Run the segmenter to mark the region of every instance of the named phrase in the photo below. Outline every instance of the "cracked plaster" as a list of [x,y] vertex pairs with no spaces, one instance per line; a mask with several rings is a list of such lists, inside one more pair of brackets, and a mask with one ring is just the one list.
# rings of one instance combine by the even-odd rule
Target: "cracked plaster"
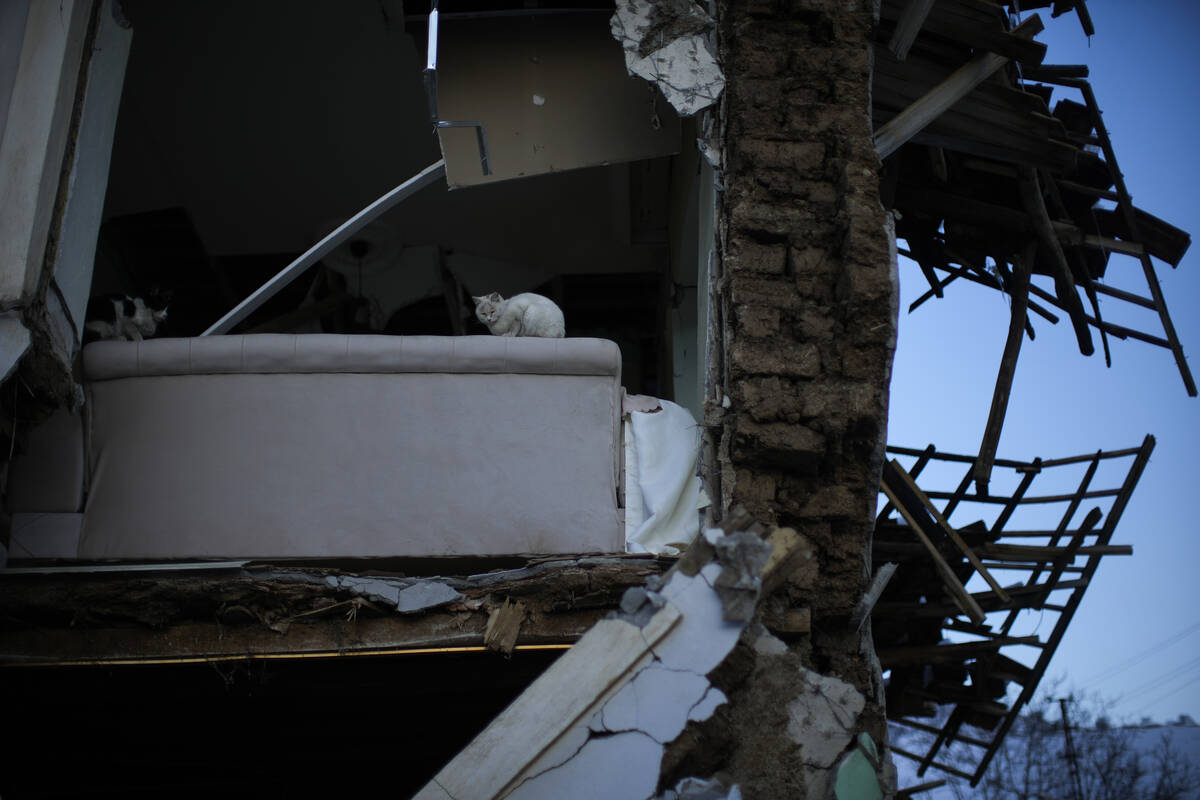
[[662,747],[640,731],[626,731],[609,735],[591,737],[572,755],[560,763],[526,780],[506,796],[507,800],[559,800],[566,797],[575,800],[611,800],[615,798],[650,798],[657,786]]
[[857,721],[865,706],[865,698],[852,685],[834,677],[821,675],[801,667],[801,677],[804,688],[803,693],[788,704],[789,721],[787,727],[787,734],[801,746],[803,762],[810,767],[825,770],[831,767],[851,742]]
[[671,573],[658,596],[631,594],[626,613],[637,613],[669,602],[681,612],[680,622],[651,650],[651,656],[633,670],[630,678],[599,705],[597,711],[584,717],[528,766],[527,776],[508,797],[522,800],[557,797],[649,799],[656,790],[665,744],[676,738],[690,721],[704,721],[728,698],[711,684],[705,676],[723,660],[737,642],[745,623],[726,621],[722,601],[713,588],[725,566],[711,562],[691,577],[678,571]]

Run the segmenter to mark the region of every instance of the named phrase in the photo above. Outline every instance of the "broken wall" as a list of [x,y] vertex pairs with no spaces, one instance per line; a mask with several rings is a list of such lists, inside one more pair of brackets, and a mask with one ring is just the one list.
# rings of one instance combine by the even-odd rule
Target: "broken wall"
[[[868,581],[871,531],[886,432],[887,390],[896,329],[895,261],[889,219],[878,199],[878,169],[870,118],[871,47],[875,3],[804,0],[792,3],[719,3],[721,55],[727,83],[722,110],[723,184],[719,228],[723,258],[711,277],[717,337],[710,350],[706,411],[707,481],[725,509],[743,505],[755,520],[792,527],[811,543],[812,562],[797,571],[764,609],[764,621],[786,647],[764,640],[727,663],[717,682],[730,695],[730,705],[693,737],[693,749],[722,764],[749,797],[825,797],[831,789],[829,769],[844,748],[823,753],[825,733],[804,721],[830,703],[846,728],[840,739],[850,751],[852,735],[865,731],[880,743],[884,732],[878,669],[871,646],[869,622],[857,628],[851,618]],[[695,758],[683,744],[674,752],[685,775]],[[811,625],[798,624],[807,608]]]

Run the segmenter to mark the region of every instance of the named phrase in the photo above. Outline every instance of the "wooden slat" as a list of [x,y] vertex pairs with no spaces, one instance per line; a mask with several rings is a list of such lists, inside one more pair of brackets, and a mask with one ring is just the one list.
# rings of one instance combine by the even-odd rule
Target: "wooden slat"
[[[943,583],[959,608],[977,623],[982,623],[986,617],[982,610],[955,575],[923,528],[921,517],[919,502],[905,502],[900,493],[905,491],[904,482],[899,480],[892,482],[888,480],[889,468],[885,466],[881,488],[909,524],[913,532],[926,548]],[[895,470],[899,470],[897,463],[893,461],[889,463]]]
[[1031,269],[1036,257],[1037,243],[1032,241],[1014,265],[1012,284],[1010,288],[1011,303],[1008,333],[996,379],[989,414],[977,459],[973,468],[972,476],[980,493],[986,495],[1010,396],[1012,383],[1024,335]]
[[886,648],[878,650],[877,654],[884,669],[910,665],[957,662],[983,654],[995,652],[1002,647],[1022,645],[1029,646],[1037,646],[1042,644],[1037,636],[1023,636],[1019,637],[1003,637],[985,641],[921,646]]
[[1103,284],[1097,281],[1093,281],[1092,285],[1096,292],[1108,295],[1139,306],[1153,310],[1156,308],[1154,304],[1153,300]]
[[445,767],[415,796],[416,800],[434,800],[446,794],[459,800],[503,797],[526,768],[593,707],[596,702],[621,683],[638,664],[651,655],[651,649],[671,631],[682,617],[678,609],[668,603],[642,628],[619,619],[601,620],[577,645],[562,656]]
[[[1005,591],[989,573],[972,550],[930,501],[924,493],[896,461],[892,460],[885,472],[889,478],[896,479],[903,483],[908,492],[911,492],[931,515],[940,529],[960,551],[1003,602],[1009,599]],[[892,488],[896,488],[893,481]]]
[[1138,208],[1134,208],[1133,211],[1139,236],[1133,238],[1128,226],[1121,217],[1119,210],[1103,209],[1095,209],[1094,216],[1100,233],[1111,237],[1132,238],[1136,241],[1145,244],[1151,255],[1177,267],[1190,247],[1191,238],[1188,233]]
[[1094,353],[1094,347],[1073,277],[1059,241],[1055,235],[1043,197],[1036,171],[1032,169],[1024,169],[1019,184],[1023,204],[1033,223],[1034,230],[1039,240],[1042,250],[1048,258],[1054,277],[1057,297],[1070,316],[1080,352],[1086,356]]
[[[875,132],[875,143],[880,157],[885,158],[897,149],[1005,64],[1009,59],[992,53],[984,53],[975,57]],[[1017,29],[1018,35],[1031,37],[1041,26],[1041,20],[1035,14]]]
[[[896,21],[896,26],[889,43],[888,48],[897,59],[903,61],[925,22],[926,18],[934,4],[935,0],[909,0]],[[894,7],[888,4],[889,9]]]
[[[1088,559],[1083,576],[1077,581],[1059,583],[1059,588],[1067,588],[1067,584],[1082,584],[1078,590],[1071,593],[1033,669],[1033,674],[994,735],[994,745],[984,755],[977,767],[971,782],[976,783],[981,779],[996,751],[1026,703],[1031,699],[1055,652],[1101,560],[1100,556],[1093,556]],[[1137,451],[1137,455],[1105,520],[1098,544],[1107,546],[1155,446],[1154,436],[1147,436]]]
[[1064,556],[1083,555],[1130,556],[1134,553],[1131,545],[1098,545],[1090,546],[1082,545],[1076,548],[1068,546],[1030,546],[994,543],[987,543],[975,549],[977,553],[988,558],[1000,561],[1049,562]]

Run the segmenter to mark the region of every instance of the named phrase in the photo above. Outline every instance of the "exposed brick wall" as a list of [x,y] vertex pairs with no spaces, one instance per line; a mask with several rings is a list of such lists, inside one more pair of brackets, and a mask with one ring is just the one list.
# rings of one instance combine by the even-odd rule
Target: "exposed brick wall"
[[[719,5],[723,68],[728,79],[723,108],[723,192],[720,203],[721,266],[714,276],[720,342],[711,355],[710,378],[721,390],[707,408],[714,472],[709,477],[726,509],[741,503],[756,520],[795,528],[812,542],[817,564],[783,590],[791,606],[812,609],[812,634],[789,639],[784,671],[802,666],[850,683],[869,700],[857,727],[881,740],[883,724],[868,626],[856,633],[847,623],[868,582],[869,547],[886,432],[887,394],[895,336],[896,284],[890,220],[879,201],[879,162],[872,143],[870,115],[871,35],[876,14],[872,0],[725,1]],[[722,718],[734,731],[709,731],[723,745],[719,760],[751,798],[822,794],[803,778],[805,755],[780,737],[790,691],[776,669],[764,669],[764,656],[751,654],[743,670],[725,681],[732,688],[730,710]]]

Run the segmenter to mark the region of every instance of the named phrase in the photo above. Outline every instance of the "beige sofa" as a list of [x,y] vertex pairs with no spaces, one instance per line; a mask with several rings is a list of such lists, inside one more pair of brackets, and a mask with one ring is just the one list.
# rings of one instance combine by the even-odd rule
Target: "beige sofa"
[[624,550],[623,517],[618,499],[621,435],[620,355],[615,343],[597,339],[303,335],[250,335],[91,344],[83,352],[86,399],[82,416],[58,418],[32,437],[28,453],[12,465],[7,499],[15,520],[8,558],[72,557],[88,560],[300,558],[587,552]]

